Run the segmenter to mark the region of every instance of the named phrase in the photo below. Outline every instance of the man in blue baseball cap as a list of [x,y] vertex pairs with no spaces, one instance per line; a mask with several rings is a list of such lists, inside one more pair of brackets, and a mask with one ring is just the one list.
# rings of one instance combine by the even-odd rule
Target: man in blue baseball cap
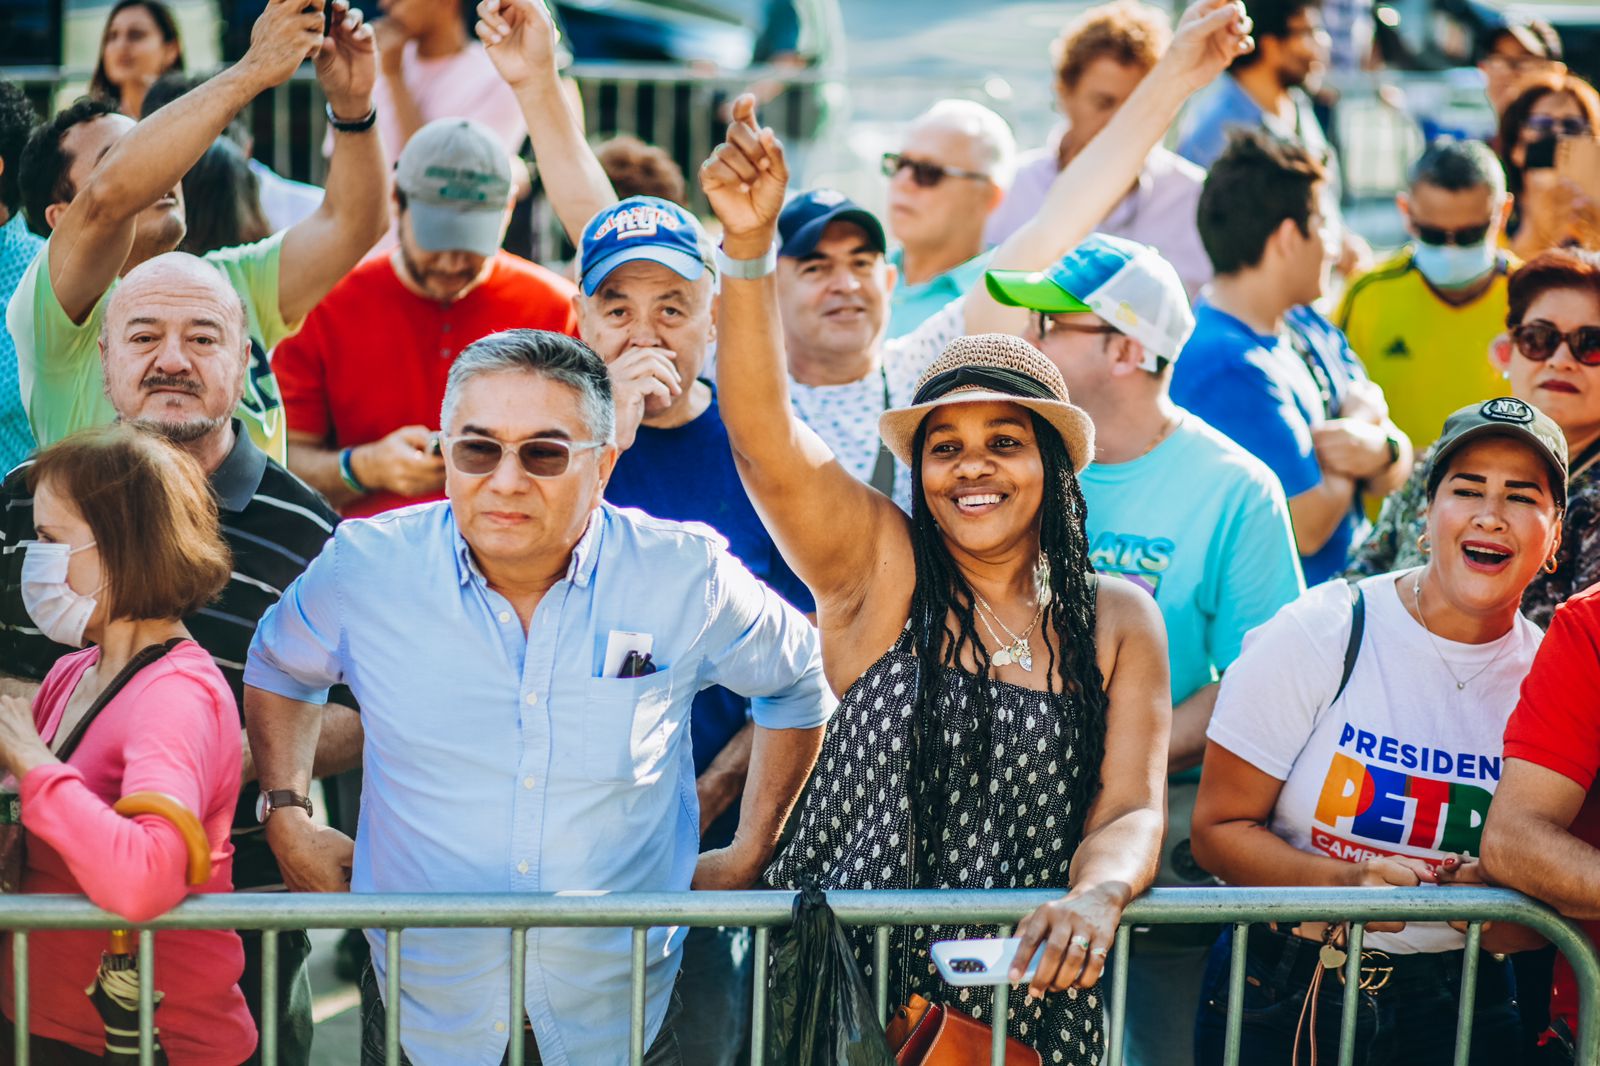
[[[1158,884],[1176,886],[1210,882],[1189,853],[1188,828],[1219,677],[1239,653],[1244,635],[1297,596],[1304,586],[1283,491],[1270,468],[1169,398],[1173,366],[1194,324],[1178,271],[1152,247],[1097,232],[1044,272],[989,271],[986,282],[996,299],[1035,312],[1026,336],[1059,368],[1074,402],[1089,414],[1095,425],[1096,456],[1078,479],[1085,497],[1091,561],[1099,573],[1129,580],[1152,594],[1167,626],[1174,727],[1169,750],[1168,825]],[[1209,936],[1193,927],[1158,926],[1135,933],[1128,998],[1128,1062],[1143,1065],[1193,1062],[1192,1027],[1165,1024],[1172,1003],[1196,1003]]]

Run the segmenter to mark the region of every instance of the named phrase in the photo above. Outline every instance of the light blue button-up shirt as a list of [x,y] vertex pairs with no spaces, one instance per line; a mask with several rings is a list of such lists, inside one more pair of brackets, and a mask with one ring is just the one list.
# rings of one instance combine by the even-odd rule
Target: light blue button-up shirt
[[[603,504],[574,551],[568,571],[541,599],[526,635],[511,604],[488,586],[444,501],[342,523],[324,550],[259,623],[245,673],[245,684],[315,704],[335,682],[349,684],[362,710],[365,777],[352,880],[355,892],[681,891],[689,889],[698,850],[698,808],[689,735],[690,706],[697,691],[717,683],[750,698],[757,726],[806,729],[824,724],[835,705],[822,676],[818,640],[807,620],[752,576],[709,528],[656,519]],[[403,1048],[417,1066],[500,1063],[510,1036],[510,935],[503,930],[415,930],[403,935],[401,1024]],[[526,1004],[543,1060],[553,1066],[623,1061],[627,1044],[630,931],[533,929],[528,938]],[[678,968],[682,929],[652,929],[647,952],[647,1039],[653,1040],[663,1021]],[[610,632],[650,633],[656,673],[632,680],[601,675]],[[370,930],[374,968],[384,989],[384,935]]]

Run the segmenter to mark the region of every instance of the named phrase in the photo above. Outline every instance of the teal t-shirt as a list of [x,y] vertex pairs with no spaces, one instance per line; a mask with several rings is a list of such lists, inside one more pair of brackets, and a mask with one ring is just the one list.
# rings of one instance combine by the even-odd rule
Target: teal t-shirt
[[1191,413],[1183,412],[1179,425],[1156,447],[1142,457],[1121,464],[1093,464],[1079,477],[1086,501],[1090,563],[1100,575],[1126,578],[1153,595],[1165,622],[1168,637],[1172,698],[1174,706],[1217,679],[1239,654],[1245,634],[1268,619],[1305,589],[1283,489],[1268,467]]

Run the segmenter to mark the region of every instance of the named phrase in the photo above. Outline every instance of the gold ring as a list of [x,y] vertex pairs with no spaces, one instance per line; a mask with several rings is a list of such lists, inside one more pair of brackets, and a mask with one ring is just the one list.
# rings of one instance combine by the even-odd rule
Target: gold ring
[[1107,956],[1109,952],[1109,949],[1105,947],[1097,947],[1090,950],[1089,954],[1096,957],[1103,958]]

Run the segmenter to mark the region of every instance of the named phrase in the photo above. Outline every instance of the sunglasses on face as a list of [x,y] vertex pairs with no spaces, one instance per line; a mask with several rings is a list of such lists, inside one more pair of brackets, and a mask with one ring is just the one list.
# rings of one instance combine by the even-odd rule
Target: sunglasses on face
[[1036,328],[1039,339],[1044,340],[1053,333],[1112,334],[1119,332],[1115,327],[1102,323],[1070,323],[1061,321],[1050,313],[1044,312],[1037,312]]
[[930,188],[937,186],[947,177],[986,181],[990,180],[989,175],[910,158],[896,153],[886,153],[882,159],[882,173],[891,179],[903,169],[909,169],[914,183],[919,187]]
[[1536,320],[1516,326],[1511,332],[1511,337],[1518,351],[1527,359],[1538,362],[1546,361],[1552,357],[1564,341],[1575,360],[1586,366],[1600,366],[1600,325],[1585,325],[1564,333],[1551,323],[1543,320]]
[[569,441],[555,438],[539,437],[508,443],[492,438],[473,435],[446,438],[449,463],[461,474],[473,477],[486,477],[496,472],[507,453],[514,453],[525,473],[534,478],[547,479],[560,477],[567,472],[573,453],[604,447],[605,441]]
[[1556,117],[1545,115],[1532,115],[1527,118],[1523,128],[1523,139],[1539,140],[1550,137],[1571,138],[1582,136],[1590,132],[1589,122],[1586,118],[1579,116]]
[[1486,239],[1491,223],[1486,223],[1454,229],[1450,229],[1420,224],[1414,224],[1415,234],[1421,243],[1433,246],[1451,245],[1460,247],[1478,245]]

